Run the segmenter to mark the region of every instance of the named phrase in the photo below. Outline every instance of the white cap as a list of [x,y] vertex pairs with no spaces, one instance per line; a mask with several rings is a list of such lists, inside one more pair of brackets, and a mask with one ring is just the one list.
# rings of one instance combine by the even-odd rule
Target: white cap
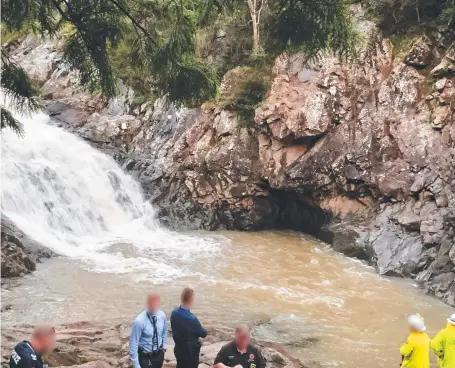
[[447,320],[447,321],[453,325],[455,325],[455,313],[451,315]]
[[426,331],[424,320],[420,315],[416,314],[414,315],[412,315],[408,316],[408,325],[416,330],[420,332],[422,332]]

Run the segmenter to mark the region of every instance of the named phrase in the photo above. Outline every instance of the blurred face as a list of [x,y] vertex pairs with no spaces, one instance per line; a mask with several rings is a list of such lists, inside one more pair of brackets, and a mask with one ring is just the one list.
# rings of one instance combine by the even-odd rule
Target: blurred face
[[49,353],[53,351],[54,350],[56,341],[56,337],[55,333],[51,334],[50,334],[43,339],[43,348],[45,353]]
[[234,338],[235,341],[238,349],[241,350],[245,350],[250,342],[251,338],[250,333],[249,331],[240,331],[235,333]]
[[155,313],[159,311],[161,306],[160,301],[160,296],[157,294],[151,293],[153,294],[149,294],[147,300],[147,308],[150,313]]

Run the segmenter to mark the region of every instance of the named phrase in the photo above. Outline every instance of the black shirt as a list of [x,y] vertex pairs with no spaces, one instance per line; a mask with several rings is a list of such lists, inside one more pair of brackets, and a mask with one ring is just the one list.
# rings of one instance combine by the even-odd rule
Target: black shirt
[[43,368],[44,366],[41,356],[35,352],[29,342],[24,341],[17,344],[14,349],[11,356],[9,366],[10,364],[10,368]]
[[221,348],[215,359],[214,365],[221,363],[227,366],[232,367],[240,365],[244,368],[265,368],[266,362],[261,353],[259,349],[249,344],[245,353],[240,353],[237,348],[234,340]]

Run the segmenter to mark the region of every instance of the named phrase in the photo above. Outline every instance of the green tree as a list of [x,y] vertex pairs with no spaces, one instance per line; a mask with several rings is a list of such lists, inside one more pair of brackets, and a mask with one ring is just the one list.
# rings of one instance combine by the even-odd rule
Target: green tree
[[[354,51],[356,39],[356,33],[352,24],[348,6],[350,1],[344,0],[241,0],[239,2],[247,5],[252,31],[253,54],[259,53],[262,49],[260,32],[264,32],[268,35],[266,43],[267,51],[273,55],[286,49],[303,51],[312,56],[322,50],[327,49],[343,54]],[[238,3],[239,0],[233,2]]]
[[[64,62],[72,69],[78,70],[81,84],[88,87],[90,91],[101,90],[108,98],[116,94],[116,85],[111,63],[109,49],[117,47],[120,41],[127,35],[131,37],[131,62],[137,68],[152,76],[159,92],[168,95],[170,101],[192,105],[200,103],[216,95],[217,91],[217,80],[213,71],[194,57],[196,18],[194,11],[208,5],[204,0],[178,1],[73,0],[2,0],[2,22],[8,31],[17,31],[26,27],[28,31],[51,37],[55,37],[64,26],[71,25],[64,47]],[[37,106],[36,101],[37,90],[35,90],[23,70],[9,60],[8,51],[3,51],[2,56],[3,73],[1,85],[8,95],[14,97],[13,104],[23,110]],[[2,109],[2,127],[8,125],[17,129],[17,123],[7,109]]]
[[[2,49],[1,56],[1,67],[2,71],[1,86],[3,92],[13,106],[21,112],[24,113],[38,110],[40,106],[37,96],[38,92],[31,82],[28,76],[20,66],[10,60],[6,51]],[[7,126],[19,133],[21,132],[21,124],[11,113],[6,107],[2,106],[1,109],[1,127],[2,129]]]
[[268,0],[245,0],[248,7],[249,13],[251,18],[252,30],[253,50],[253,54],[259,53],[261,48],[260,41],[260,32],[261,16],[263,11],[266,10],[268,4]]
[[[126,54],[130,60],[129,65],[138,71],[138,76],[149,77],[158,93],[167,96],[170,100],[179,104],[197,105],[216,96],[219,81],[213,70],[195,56],[195,35],[198,27],[209,22],[227,9],[243,4],[248,0],[20,0],[2,0],[2,22],[8,31],[17,31],[25,28],[29,31],[49,37],[56,37],[62,29],[69,30],[63,49],[65,63],[72,69],[79,70],[81,84],[92,90],[101,90],[107,98],[116,94],[115,74],[113,70],[112,56],[121,44],[126,48]],[[353,49],[354,33],[345,0],[268,0],[268,15],[265,26],[268,36],[266,47],[271,56],[286,50],[302,50],[312,57],[323,49],[329,49],[343,55]],[[13,104],[24,110],[32,110],[38,107],[37,92],[22,69],[11,61],[6,50],[2,55],[3,72],[1,86],[12,98]],[[253,15],[256,20],[253,30],[255,49],[260,48],[259,27],[261,20],[260,15],[266,4],[265,0],[256,0]],[[2,109],[2,126],[19,127],[9,111]]]
[[358,38],[358,34],[352,22],[348,6],[349,2],[344,0],[277,0],[269,3],[270,10],[272,15],[270,19],[270,32],[268,49],[277,52],[282,52],[287,50],[296,51],[301,51],[309,58],[315,57],[322,50],[328,50],[334,52],[342,57],[354,55]]
[[362,2],[371,16],[377,20],[380,28],[384,31],[386,35],[391,35],[411,33],[420,33],[424,31],[429,27],[430,28],[437,26],[447,29],[455,30],[455,20],[454,16],[455,10],[455,0],[363,0]]

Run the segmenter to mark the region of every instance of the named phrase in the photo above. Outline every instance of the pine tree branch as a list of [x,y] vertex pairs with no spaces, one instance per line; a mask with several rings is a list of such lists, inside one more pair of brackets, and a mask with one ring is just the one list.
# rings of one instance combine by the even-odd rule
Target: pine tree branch
[[141,30],[148,39],[157,47],[159,47],[159,46],[154,39],[142,25],[138,22],[136,20],[122,5],[115,0],[107,0],[116,6],[127,18],[129,18],[133,25]]

